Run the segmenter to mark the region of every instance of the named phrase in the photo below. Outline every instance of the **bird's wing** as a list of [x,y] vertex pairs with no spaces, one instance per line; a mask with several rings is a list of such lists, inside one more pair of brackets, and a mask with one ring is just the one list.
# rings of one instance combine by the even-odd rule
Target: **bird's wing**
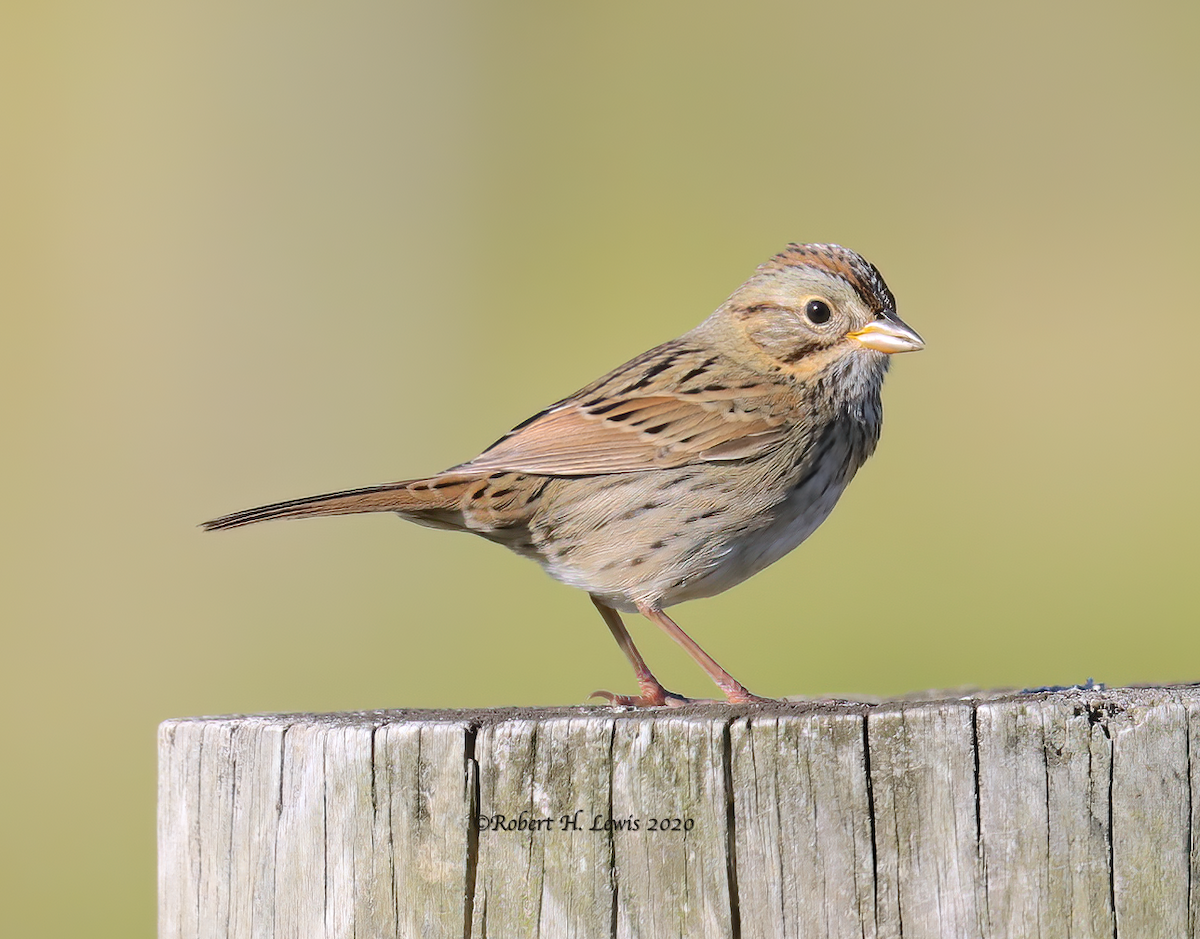
[[460,469],[523,472],[556,476],[575,476],[633,472],[684,465],[689,463],[749,459],[766,453],[785,436],[785,419],[771,409],[770,392],[778,389],[767,385],[742,385],[735,388],[659,389],[653,394],[626,393],[613,396],[582,392],[525,422]]

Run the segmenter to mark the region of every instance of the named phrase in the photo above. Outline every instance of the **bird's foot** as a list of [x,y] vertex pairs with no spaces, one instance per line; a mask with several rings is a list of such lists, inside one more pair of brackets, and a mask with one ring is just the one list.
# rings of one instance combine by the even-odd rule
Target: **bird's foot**
[[778,703],[777,699],[760,696],[751,692],[739,684],[729,687],[721,687],[725,693],[728,703],[737,705],[744,704],[757,704]]
[[[589,697],[603,698],[610,706],[643,708],[658,707],[680,707],[690,704],[714,704],[723,703],[713,699],[691,699],[669,691],[659,684],[643,684],[641,695],[621,695],[605,690],[594,691]],[[779,703],[776,699],[756,695],[740,685],[731,689],[721,689],[725,692],[727,703],[735,705]]]
[[589,697],[605,699],[609,706],[646,708],[653,707],[678,707],[698,702],[667,690],[657,681],[641,682],[641,694],[636,696],[616,694],[605,690],[594,691]]

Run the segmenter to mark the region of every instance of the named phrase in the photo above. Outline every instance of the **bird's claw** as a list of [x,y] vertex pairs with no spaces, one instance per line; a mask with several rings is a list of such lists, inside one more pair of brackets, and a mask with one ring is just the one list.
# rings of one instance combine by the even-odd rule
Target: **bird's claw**
[[777,699],[757,695],[740,686],[731,690],[727,689],[721,689],[725,691],[728,703],[737,705],[742,704],[759,704],[778,703]]
[[642,694],[635,696],[618,694],[604,690],[595,690],[588,698],[603,698],[609,706],[642,708],[657,707],[678,707],[697,702],[659,687],[644,689]]

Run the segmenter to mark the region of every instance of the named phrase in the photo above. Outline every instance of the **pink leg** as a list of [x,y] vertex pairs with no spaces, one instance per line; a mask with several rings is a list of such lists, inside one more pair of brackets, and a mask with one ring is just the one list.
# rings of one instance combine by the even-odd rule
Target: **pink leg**
[[607,691],[593,691],[593,697],[603,697],[612,705],[647,707],[676,706],[687,704],[690,700],[665,689],[649,670],[634,644],[617,611],[592,595],[592,601],[609,627],[619,647],[633,666],[641,694],[637,696],[618,695]]
[[660,609],[646,605],[638,605],[639,612],[661,628],[688,652],[691,657],[700,665],[726,696],[728,701],[735,704],[761,702],[774,700],[754,695],[728,673],[669,617]]

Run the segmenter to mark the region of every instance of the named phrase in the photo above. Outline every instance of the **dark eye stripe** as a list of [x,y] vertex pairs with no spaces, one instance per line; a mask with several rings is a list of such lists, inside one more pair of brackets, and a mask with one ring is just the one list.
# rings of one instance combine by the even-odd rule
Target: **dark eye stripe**
[[782,361],[792,365],[805,357],[805,356],[822,348],[821,342],[814,341],[812,342],[802,343],[790,349]]

